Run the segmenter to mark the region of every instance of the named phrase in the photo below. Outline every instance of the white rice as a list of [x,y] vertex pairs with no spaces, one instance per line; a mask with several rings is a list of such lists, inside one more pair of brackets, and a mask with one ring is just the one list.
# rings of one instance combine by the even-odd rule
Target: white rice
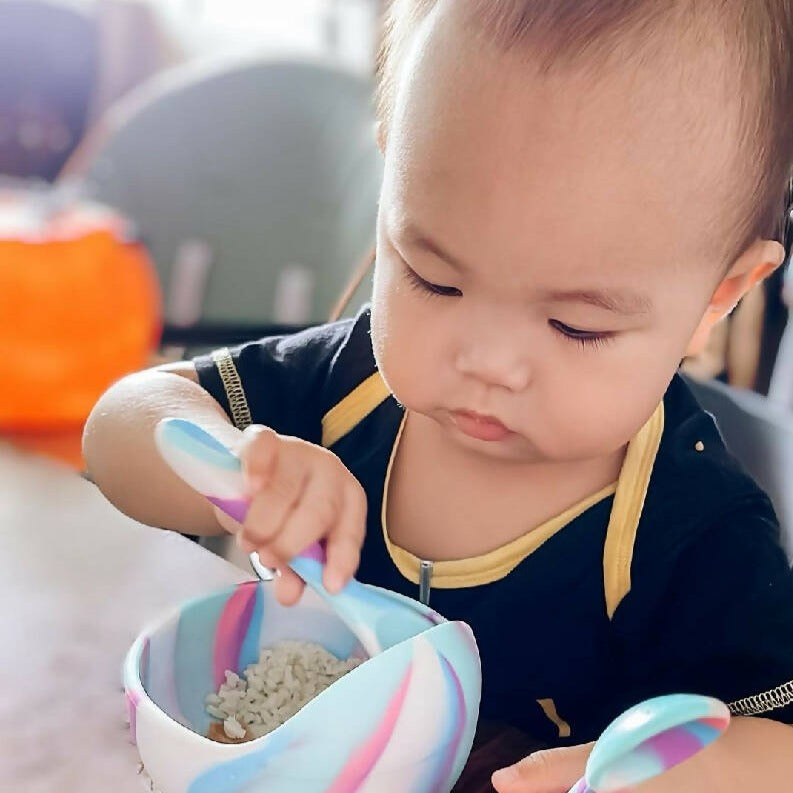
[[226,681],[219,690],[206,698],[206,709],[211,716],[223,722],[224,733],[232,740],[241,740],[246,737],[259,738],[275,729],[294,715],[315,696],[361,663],[361,659],[340,660],[318,645],[300,641],[286,641],[261,651],[259,662],[251,665],[240,676],[232,671],[226,670]]

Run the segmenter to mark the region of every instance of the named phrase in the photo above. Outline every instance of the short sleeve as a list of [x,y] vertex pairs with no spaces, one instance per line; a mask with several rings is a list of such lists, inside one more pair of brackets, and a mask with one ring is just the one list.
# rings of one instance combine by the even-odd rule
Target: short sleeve
[[717,697],[729,705],[734,715],[759,716],[793,724],[793,574],[779,540],[779,528],[771,507],[765,498],[755,498],[713,521],[711,527],[681,551],[653,608],[646,609],[643,625],[634,617],[625,669],[633,684],[636,701],[655,694],[692,692]]
[[321,441],[323,416],[327,409],[327,394],[333,368],[344,348],[350,343],[356,323],[363,321],[359,317],[310,329],[293,335],[264,338],[229,349],[220,349],[194,359],[200,385],[214,397],[240,430],[252,423],[265,424],[281,434],[298,437],[317,444]]

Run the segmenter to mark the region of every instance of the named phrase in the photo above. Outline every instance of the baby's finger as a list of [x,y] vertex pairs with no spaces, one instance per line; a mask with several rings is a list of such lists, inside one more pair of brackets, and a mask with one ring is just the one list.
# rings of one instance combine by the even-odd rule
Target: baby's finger
[[257,553],[260,563],[265,567],[274,570],[283,566],[283,562],[265,548],[263,547],[257,549]]
[[[307,473],[294,458],[283,456],[280,461],[277,470],[272,474],[269,483],[261,489],[253,499],[249,508],[244,525],[239,537],[257,548],[269,547],[283,531],[292,513],[303,499],[308,477]],[[282,556],[280,561],[284,562],[291,558]]]
[[498,771],[492,775],[492,784],[498,793],[553,793],[568,790],[583,776],[588,758],[594,744],[588,744],[537,751],[510,767]]
[[305,586],[304,582],[290,568],[280,568],[276,577],[275,584],[275,592],[277,600],[284,606],[291,606],[296,604],[300,599],[303,593]]
[[250,495],[254,495],[266,486],[278,468],[280,441],[279,437],[272,429],[259,425],[250,425],[242,432],[242,439],[237,451],[242,462],[245,481]]
[[324,583],[329,592],[338,593],[355,573],[359,565],[361,548],[365,537],[367,505],[365,494],[356,481],[355,482],[344,488],[343,510],[335,527],[327,537],[326,548],[327,563],[324,573]]
[[213,506],[213,511],[216,519],[222,528],[230,534],[236,536],[242,530],[242,524],[232,518],[219,508],[220,507]]
[[334,530],[341,513],[342,501],[338,477],[320,472],[310,476],[299,502],[287,517],[282,530],[268,545],[268,550],[275,554],[285,562],[295,557],[313,543],[331,534]]
[[218,522],[224,530],[234,537],[235,542],[244,553],[250,553],[256,549],[254,545],[244,538],[243,529],[243,525],[227,514],[217,506],[213,506],[213,511]]
[[265,491],[251,501],[244,524],[236,535],[241,547],[245,549],[250,545],[252,550],[264,547],[274,539],[282,529],[287,516],[293,508],[293,504],[279,498],[272,497]]

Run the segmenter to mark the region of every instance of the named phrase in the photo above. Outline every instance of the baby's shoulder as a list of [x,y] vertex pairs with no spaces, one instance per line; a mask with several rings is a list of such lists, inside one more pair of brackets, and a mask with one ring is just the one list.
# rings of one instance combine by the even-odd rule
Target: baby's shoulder
[[732,521],[745,521],[753,516],[776,524],[776,517],[768,497],[727,448],[713,416],[701,408],[683,379],[678,376],[672,381],[664,399],[664,429],[650,480],[640,523],[638,539],[645,541],[656,553],[664,548],[670,550],[698,540],[705,534]]
[[321,439],[323,416],[376,371],[370,336],[369,310],[364,308],[356,317],[309,328],[299,333],[267,337],[245,343],[231,349],[225,348],[194,358],[194,363],[200,384],[217,400],[238,427],[253,423],[263,423],[282,433],[317,442]]
[[[712,581],[714,586],[733,586],[744,565],[773,569],[773,575],[784,575],[785,555],[781,542],[779,523],[769,498],[747,473],[726,447],[712,416],[701,409],[683,380],[676,377],[665,397],[665,426],[635,537],[631,567],[631,599],[651,603],[689,576],[701,575]],[[755,569],[752,573],[762,575],[764,571]]]

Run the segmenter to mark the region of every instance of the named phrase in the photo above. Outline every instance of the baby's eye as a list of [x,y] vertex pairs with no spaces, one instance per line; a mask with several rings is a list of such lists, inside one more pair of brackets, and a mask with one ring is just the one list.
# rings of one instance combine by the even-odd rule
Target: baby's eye
[[415,288],[423,293],[435,296],[452,297],[462,297],[462,292],[458,288],[454,287],[435,284],[425,280],[420,276],[410,267],[405,264],[405,274],[410,284]]
[[555,331],[566,338],[579,344],[583,347],[602,345],[612,340],[615,335],[613,331],[601,331],[585,330],[576,328],[554,319],[550,319],[549,324]]

